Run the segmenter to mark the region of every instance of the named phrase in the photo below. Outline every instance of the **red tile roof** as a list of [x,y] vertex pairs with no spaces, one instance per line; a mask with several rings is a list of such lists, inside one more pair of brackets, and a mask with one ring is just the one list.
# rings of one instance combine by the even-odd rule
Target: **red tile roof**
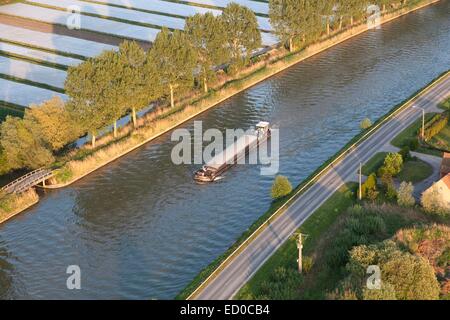
[[442,179],[442,180],[446,185],[449,190],[450,188],[450,173],[448,174],[443,178]]
[[449,173],[450,173],[450,153],[444,153],[444,155],[442,161],[440,170],[441,176],[442,177],[443,177]]

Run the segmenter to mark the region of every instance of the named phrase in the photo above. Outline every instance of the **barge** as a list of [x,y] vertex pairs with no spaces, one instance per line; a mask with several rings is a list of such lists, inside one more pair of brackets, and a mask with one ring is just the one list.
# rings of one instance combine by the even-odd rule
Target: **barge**
[[236,163],[238,159],[246,155],[251,150],[270,137],[270,123],[262,121],[257,124],[253,133],[244,135],[237,139],[234,143],[230,145],[222,152],[214,157],[194,174],[194,180],[201,183],[214,182],[228,169]]

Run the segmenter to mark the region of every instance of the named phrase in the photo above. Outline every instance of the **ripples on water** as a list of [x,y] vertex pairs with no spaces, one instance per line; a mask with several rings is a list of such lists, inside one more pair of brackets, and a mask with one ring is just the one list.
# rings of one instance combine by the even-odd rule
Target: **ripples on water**
[[[274,177],[261,177],[257,166],[236,167],[226,173],[226,178],[212,185],[195,185],[192,180],[192,173],[197,166],[172,166],[169,155],[174,144],[166,135],[84,179],[70,188],[47,193],[37,206],[0,227],[0,298],[172,298],[205,266],[228,248],[270,205],[269,190]],[[197,118],[203,121],[203,128],[247,128],[264,118],[280,128],[281,174],[288,176],[297,185],[359,132],[359,121],[366,117],[375,120],[450,67],[450,0],[440,4],[415,13],[344,43],[288,70],[236,96]],[[65,286],[67,265],[78,264],[82,271],[82,291],[68,291]],[[193,125],[191,121],[184,126],[193,132]]]

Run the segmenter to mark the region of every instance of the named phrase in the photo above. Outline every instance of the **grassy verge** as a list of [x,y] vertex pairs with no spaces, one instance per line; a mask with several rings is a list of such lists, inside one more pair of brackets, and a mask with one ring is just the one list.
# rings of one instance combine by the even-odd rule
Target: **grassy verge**
[[425,162],[419,159],[412,159],[405,162],[401,172],[395,177],[400,181],[405,181],[415,183],[422,181],[430,176],[433,172],[432,166]]
[[12,194],[4,196],[0,198],[0,223],[4,222],[12,217],[28,208],[38,202],[39,198],[37,194],[34,189],[30,189],[30,190],[26,192],[19,195]]
[[[357,187],[356,183],[350,183],[342,187],[305,221],[303,225],[299,228],[299,232],[309,235],[304,242],[304,253],[307,255],[311,253],[317,241],[329,228],[340,215],[344,213],[346,209],[355,203],[354,193]],[[296,270],[297,266],[297,255],[296,239],[293,237],[285,243],[278,250],[260,269],[255,275],[239,292],[235,298],[240,299],[248,299],[255,296],[259,296],[264,289],[264,285],[276,269],[280,268],[284,268],[292,270]],[[295,298],[294,294],[291,298]]]
[[450,110],[450,98],[447,98],[447,99],[443,101],[443,102],[439,104],[439,107],[444,110]]
[[280,199],[272,203],[269,209],[248,228],[235,242],[225,253],[218,257],[199,273],[176,297],[176,299],[186,299],[210,274],[230,255],[238,248],[241,243],[246,239],[273,214],[280,208],[285,201],[285,199]]
[[376,173],[379,168],[383,165],[385,157],[389,153],[385,152],[380,152],[376,154],[367,162],[367,163],[363,165],[362,170],[363,175],[367,176],[375,172]]
[[[411,125],[392,140],[391,143],[394,146],[400,148],[407,147],[411,147],[412,141],[417,139],[420,130],[422,125],[422,119],[420,118]],[[432,155],[439,156],[443,155],[441,151],[432,149],[422,145],[421,145],[414,151],[417,152]],[[436,113],[427,113],[425,116],[425,122],[429,121]]]

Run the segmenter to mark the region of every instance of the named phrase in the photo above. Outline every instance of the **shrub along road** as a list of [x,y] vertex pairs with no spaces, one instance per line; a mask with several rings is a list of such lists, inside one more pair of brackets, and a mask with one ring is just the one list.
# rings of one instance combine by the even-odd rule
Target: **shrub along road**
[[[360,162],[365,163],[401,132],[407,128],[422,115],[416,108],[407,108],[393,117],[368,138],[346,155],[341,161],[326,172],[306,191],[296,199],[293,203],[238,254],[230,259],[227,265],[189,298],[194,299],[231,299],[238,291],[255,273],[274,252],[300,227],[302,223],[346,182],[354,180],[358,170]],[[450,75],[448,75],[437,84],[425,92],[414,101],[414,105],[431,111],[450,93]]]

